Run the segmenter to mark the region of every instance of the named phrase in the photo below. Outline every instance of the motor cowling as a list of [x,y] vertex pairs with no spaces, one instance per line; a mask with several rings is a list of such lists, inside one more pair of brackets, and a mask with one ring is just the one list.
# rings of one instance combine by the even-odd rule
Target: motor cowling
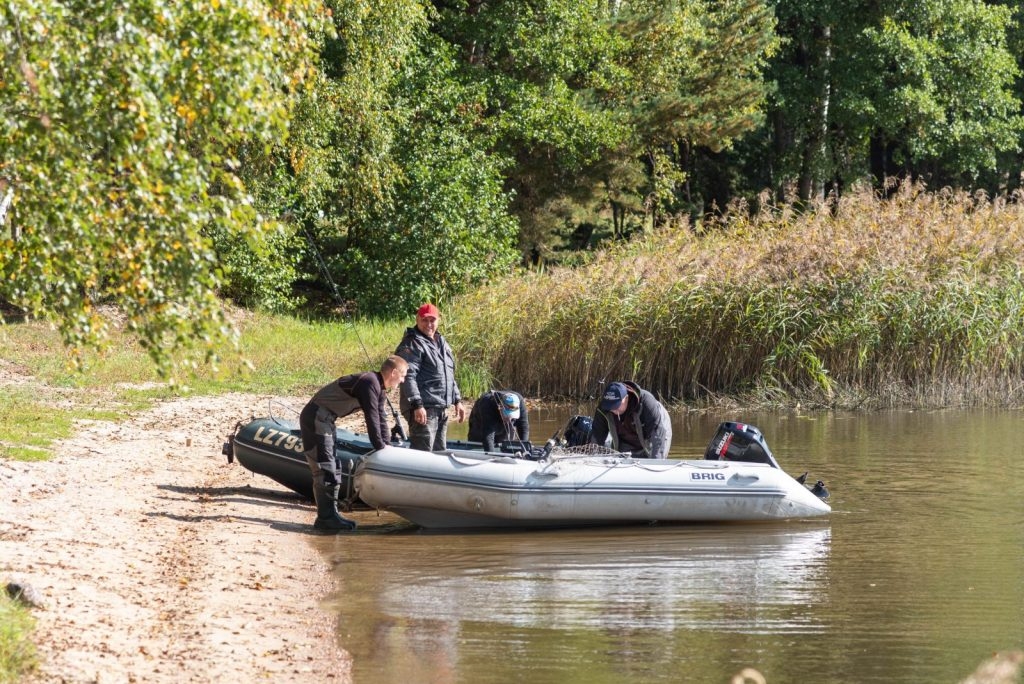
[[710,441],[705,452],[705,460],[724,460],[744,462],[766,463],[774,467],[779,468],[761,432],[757,427],[743,423],[728,421],[720,424],[716,432]]

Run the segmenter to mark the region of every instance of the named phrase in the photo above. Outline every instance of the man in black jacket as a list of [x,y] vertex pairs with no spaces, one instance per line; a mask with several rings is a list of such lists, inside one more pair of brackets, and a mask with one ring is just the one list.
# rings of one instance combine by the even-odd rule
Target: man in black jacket
[[667,410],[652,394],[632,382],[615,382],[610,384],[601,399],[594,415],[590,442],[596,444],[603,445],[610,434],[613,449],[622,452],[627,452],[636,458],[667,458],[672,436],[671,422]]
[[437,331],[440,315],[436,305],[429,303],[421,306],[416,313],[416,326],[408,328],[395,353],[408,362],[408,373],[400,391],[400,408],[409,425],[410,448],[426,451],[442,451],[446,449],[446,437],[449,407],[454,407],[457,422],[465,421],[465,410],[461,403],[461,395],[455,379],[455,360],[451,348]]
[[313,475],[313,490],[317,511],[314,529],[335,532],[354,529],[357,523],[338,514],[337,498],[341,482],[334,450],[336,420],[361,409],[365,416],[368,436],[374,448],[379,449],[387,445],[388,427],[385,407],[387,390],[402,384],[409,366],[403,358],[391,355],[383,362],[380,372],[370,371],[343,376],[321,388],[301,411],[299,420],[305,456]]
[[485,451],[494,451],[497,446],[506,441],[525,442],[529,440],[529,422],[523,397],[516,392],[491,390],[483,394],[475,403],[470,413],[468,440],[483,443]]

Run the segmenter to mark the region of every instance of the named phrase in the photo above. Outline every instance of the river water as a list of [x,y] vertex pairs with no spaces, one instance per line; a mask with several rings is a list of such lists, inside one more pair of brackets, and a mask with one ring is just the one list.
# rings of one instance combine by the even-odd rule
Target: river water
[[[726,682],[745,667],[757,668],[770,682],[888,683],[958,682],[996,651],[1024,648],[1024,478],[1021,473],[1023,413],[1016,411],[949,411],[868,413],[755,413],[676,416],[672,457],[699,457],[720,420],[740,420],[759,426],[782,467],[795,476],[809,470],[808,482],[824,479],[831,493],[832,514],[824,519],[783,523],[651,526],[604,529],[457,534],[425,532],[386,515],[355,534],[315,540],[333,564],[341,592],[332,604],[340,617],[339,642],[352,655],[355,684],[462,682],[469,684],[529,683]],[[543,443],[574,409],[530,414],[533,442]]]

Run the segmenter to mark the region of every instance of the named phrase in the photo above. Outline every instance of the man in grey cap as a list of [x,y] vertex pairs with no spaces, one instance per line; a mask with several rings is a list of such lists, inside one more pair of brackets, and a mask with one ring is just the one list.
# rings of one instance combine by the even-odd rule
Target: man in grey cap
[[671,421],[666,409],[652,394],[632,382],[613,382],[608,386],[595,411],[590,439],[591,443],[603,445],[610,434],[612,448],[623,453],[628,453],[635,458],[667,458],[672,436]]

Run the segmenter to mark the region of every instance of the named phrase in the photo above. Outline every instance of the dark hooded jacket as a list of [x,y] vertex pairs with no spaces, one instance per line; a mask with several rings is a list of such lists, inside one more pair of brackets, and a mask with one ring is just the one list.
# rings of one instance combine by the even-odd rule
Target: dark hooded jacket
[[590,442],[597,444],[604,444],[607,437],[611,435],[612,448],[622,452],[629,452],[636,458],[667,458],[672,436],[671,421],[666,409],[653,395],[632,382],[625,382],[629,402],[626,411],[620,416],[597,409],[595,411]]
[[[520,441],[525,442],[529,440],[529,426],[526,407],[522,395],[515,392],[503,391],[487,391],[475,403],[469,417],[468,437],[469,441],[482,442],[486,451],[494,451],[498,443],[506,441]],[[501,403],[503,394],[515,394],[519,399],[520,417],[507,423],[502,416]]]
[[404,415],[418,408],[445,408],[461,402],[461,395],[455,379],[455,360],[453,352],[441,334],[436,332],[433,340],[422,333],[416,326],[407,329],[405,334],[395,353],[405,359],[409,365],[405,381],[400,386],[400,408]]

